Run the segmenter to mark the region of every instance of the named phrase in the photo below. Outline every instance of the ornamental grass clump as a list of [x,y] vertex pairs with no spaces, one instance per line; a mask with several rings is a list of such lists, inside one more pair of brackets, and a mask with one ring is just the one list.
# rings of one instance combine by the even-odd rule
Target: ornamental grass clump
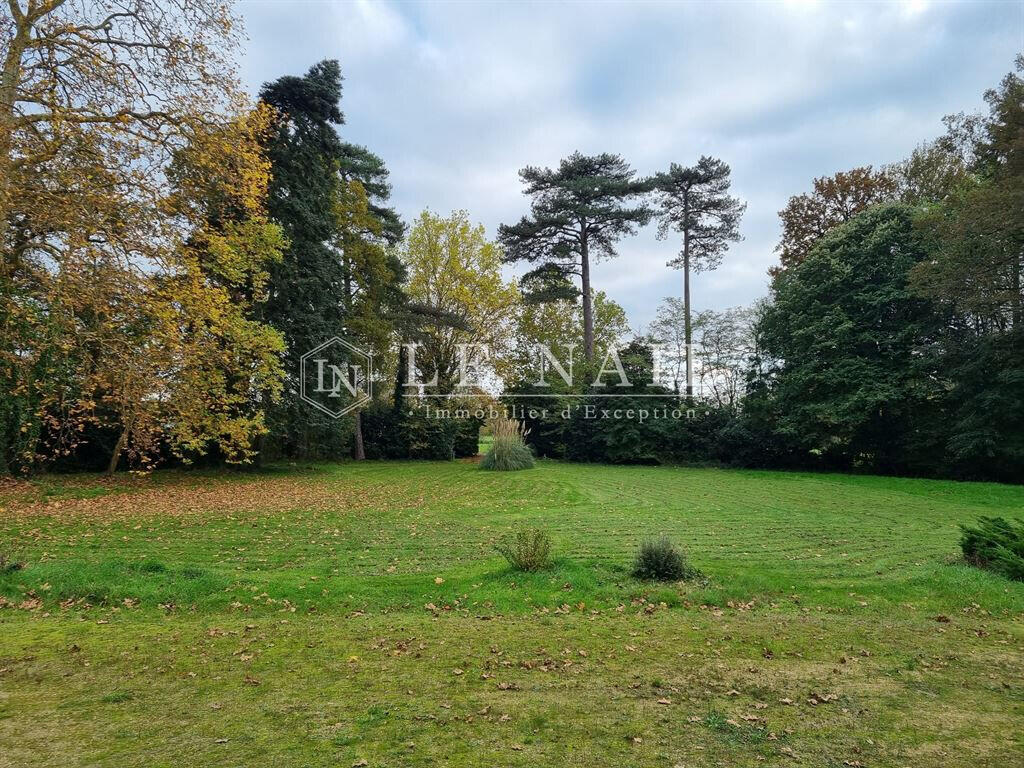
[[688,564],[684,553],[665,536],[658,539],[644,541],[638,551],[633,570],[633,574],[636,578],[646,580],[675,581],[694,578],[701,575],[699,571]]
[[481,461],[480,467],[487,470],[512,471],[527,469],[534,467],[534,459],[532,453],[524,441],[528,432],[519,421],[510,419],[499,419],[492,422],[491,427],[493,441],[490,448]]

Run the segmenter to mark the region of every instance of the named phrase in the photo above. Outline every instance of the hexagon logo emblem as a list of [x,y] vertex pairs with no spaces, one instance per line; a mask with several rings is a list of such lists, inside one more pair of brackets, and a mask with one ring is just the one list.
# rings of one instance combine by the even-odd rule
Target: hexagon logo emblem
[[372,398],[373,371],[371,354],[338,337],[334,337],[304,354],[300,359],[300,396],[303,401],[329,416],[336,419],[370,402]]

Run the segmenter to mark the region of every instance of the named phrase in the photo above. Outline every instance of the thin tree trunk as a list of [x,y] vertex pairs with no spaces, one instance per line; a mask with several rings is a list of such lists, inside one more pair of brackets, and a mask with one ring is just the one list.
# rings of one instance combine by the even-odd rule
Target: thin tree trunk
[[266,438],[266,434],[259,434],[255,440],[255,455],[253,461],[253,466],[257,468],[262,468],[265,462]]
[[408,365],[407,349],[405,345],[404,338],[400,337],[399,343],[398,356],[395,390],[394,389],[392,408],[395,413],[401,413],[405,405],[404,401],[406,392],[406,369]]
[[127,439],[129,431],[128,427],[124,427],[121,432],[114,449],[106,473],[113,476],[117,468],[120,456],[124,449]]
[[1013,271],[1012,280],[1013,299],[1012,300],[1012,318],[1013,326],[1015,330],[1024,322],[1024,311],[1022,311],[1021,277],[1022,265],[1022,257],[1019,252],[1014,260],[1013,258],[1012,267]]
[[354,459],[362,461],[366,459],[362,428],[361,411],[356,411],[355,415],[354,436]]
[[[18,16],[16,20],[15,33],[12,38],[0,72],[0,226],[6,228],[9,215],[10,181],[12,161],[14,122],[14,106],[22,70],[22,57],[29,41],[31,30],[31,22],[26,16]],[[14,265],[4,263],[4,271],[9,277],[14,269]],[[6,231],[1,237],[6,239]],[[7,262],[7,254],[3,260]]]
[[[362,429],[361,411],[356,410],[353,429],[354,447],[353,458],[358,461],[365,460],[365,450]],[[350,316],[352,312],[353,296],[351,263],[343,253],[343,262],[345,271],[344,276],[345,308],[347,312]]]
[[684,317],[686,360],[686,398],[692,398],[693,392],[692,332],[691,321],[690,286],[689,233],[684,231],[684,250],[683,254],[684,276]]
[[594,324],[590,276],[590,269],[587,236],[584,228],[581,240],[581,276],[584,334],[584,347],[585,357],[588,363],[593,362],[594,354]]

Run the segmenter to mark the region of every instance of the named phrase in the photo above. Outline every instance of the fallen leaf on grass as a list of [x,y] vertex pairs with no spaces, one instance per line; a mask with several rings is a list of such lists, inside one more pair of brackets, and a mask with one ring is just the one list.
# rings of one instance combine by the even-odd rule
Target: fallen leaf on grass
[[808,701],[812,706],[816,706],[820,703],[826,703],[838,699],[838,694],[812,694]]

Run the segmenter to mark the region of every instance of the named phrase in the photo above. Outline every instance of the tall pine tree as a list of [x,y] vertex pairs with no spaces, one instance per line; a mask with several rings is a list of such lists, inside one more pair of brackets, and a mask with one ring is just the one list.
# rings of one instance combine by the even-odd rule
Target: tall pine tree
[[[268,147],[273,176],[268,207],[271,216],[283,229],[290,245],[272,276],[264,318],[286,337],[285,368],[288,377],[282,402],[270,415],[272,435],[282,453],[294,456],[337,455],[347,449],[352,421],[334,420],[301,403],[298,376],[300,356],[335,335],[377,349],[388,335],[383,307],[394,302],[401,269],[385,249],[402,238],[403,226],[394,210],[385,206],[390,193],[384,161],[366,149],[341,141],[336,129],[345,122],[339,107],[343,82],[337,61],[316,63],[304,77],[286,76],[264,86],[260,98],[279,112],[277,130]],[[354,423],[357,452],[360,441],[358,415]]]
[[682,234],[683,242],[679,255],[668,264],[684,271],[684,327],[686,351],[686,396],[693,396],[693,369],[690,285],[690,273],[716,269],[728,244],[740,239],[738,224],[746,205],[728,194],[730,186],[730,167],[718,159],[702,156],[696,166],[688,168],[672,163],[668,172],[658,174],[654,181],[658,199],[659,237],[664,239],[671,229]]
[[577,152],[560,162],[558,169],[527,167],[519,172],[527,193],[531,198],[531,215],[512,225],[502,225],[499,229],[499,240],[505,250],[504,260],[508,262],[525,261],[539,265],[521,279],[527,301],[548,301],[578,295],[573,283],[578,277],[583,311],[585,357],[590,363],[594,356],[594,323],[591,263],[593,259],[615,257],[615,243],[650,221],[652,212],[643,199],[649,188],[648,182],[640,179],[621,156],[605,153],[589,157]]

